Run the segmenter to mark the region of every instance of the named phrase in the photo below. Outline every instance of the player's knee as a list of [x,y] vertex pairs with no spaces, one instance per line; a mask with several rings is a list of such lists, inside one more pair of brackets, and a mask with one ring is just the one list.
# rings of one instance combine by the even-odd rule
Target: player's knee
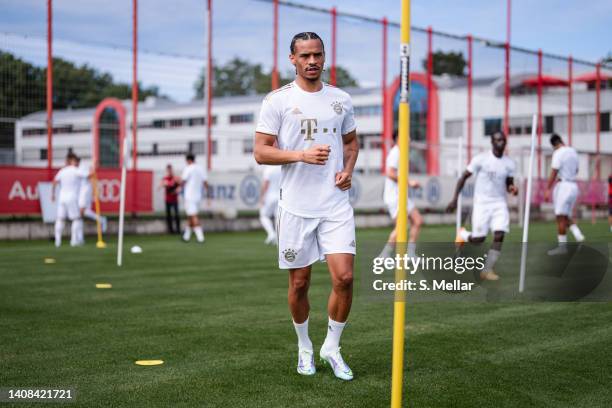
[[294,294],[299,296],[307,293],[309,286],[309,280],[305,278],[299,277],[294,277],[292,280],[291,278],[289,290]]
[[352,271],[345,271],[335,276],[333,284],[335,289],[342,290],[347,290],[353,287],[353,275]]

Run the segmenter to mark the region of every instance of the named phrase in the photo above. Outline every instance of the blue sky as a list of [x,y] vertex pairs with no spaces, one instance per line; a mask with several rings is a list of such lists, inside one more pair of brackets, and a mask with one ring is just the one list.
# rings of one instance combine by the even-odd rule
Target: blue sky
[[[193,95],[193,82],[204,64],[205,50],[204,0],[139,0],[140,37],[140,57],[139,75],[145,85],[159,84],[163,92],[178,100],[189,100]],[[595,61],[612,51],[612,0],[591,0],[585,3],[574,0],[513,0],[512,43],[518,46]],[[54,15],[55,54],[81,64],[85,63],[109,72],[122,81],[130,81],[131,0],[55,0]],[[235,55],[270,67],[272,50],[271,5],[251,0],[214,0],[214,51],[216,60],[222,63]],[[506,0],[474,0],[468,1],[412,0],[412,25],[459,34],[469,34],[505,41]],[[0,0],[0,48],[9,50],[32,62],[43,64],[45,59],[44,37],[46,30],[46,0]],[[380,26],[339,19],[338,63],[349,68],[363,86],[378,85],[381,74],[381,37]],[[279,60],[281,69],[291,70],[286,58],[289,40],[294,32],[309,30],[318,31],[329,45],[330,22],[328,17],[313,13],[281,7],[280,18]],[[334,4],[339,10],[379,18],[386,16],[391,20],[399,20],[399,0],[366,1],[362,0],[309,0],[308,4],[329,8]],[[475,46],[475,75],[494,75],[503,73],[503,53],[499,50]],[[425,50],[425,35],[414,33],[413,38],[412,70],[420,70]],[[389,31],[389,76],[396,74],[399,30]],[[512,72],[534,71],[537,67],[535,57],[513,54]],[[434,49],[465,52],[465,43],[434,38]],[[551,60],[544,63],[546,73],[565,75],[565,64]],[[576,67],[578,72],[589,67]]]

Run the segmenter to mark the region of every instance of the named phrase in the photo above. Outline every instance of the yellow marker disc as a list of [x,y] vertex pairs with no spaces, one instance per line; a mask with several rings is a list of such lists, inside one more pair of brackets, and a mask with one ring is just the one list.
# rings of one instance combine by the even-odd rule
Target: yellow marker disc
[[55,264],[56,262],[57,261],[53,258],[44,258],[44,263],[47,264]]
[[112,288],[112,284],[108,283],[97,283],[96,286],[96,288],[101,289],[108,289]]
[[162,360],[139,360],[135,361],[136,366],[137,365],[144,366],[151,366],[160,365],[164,364],[164,361]]

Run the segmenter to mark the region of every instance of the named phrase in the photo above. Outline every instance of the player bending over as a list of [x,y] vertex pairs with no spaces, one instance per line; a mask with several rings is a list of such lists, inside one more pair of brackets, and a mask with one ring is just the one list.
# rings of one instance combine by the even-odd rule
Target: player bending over
[[277,236],[274,225],[273,219],[277,212],[280,186],[281,166],[264,166],[263,177],[263,182],[260,197],[259,219],[263,227],[267,234],[265,241],[266,245],[276,244]]
[[[399,159],[400,155],[399,146],[395,144],[386,157],[386,165],[384,193],[383,198],[392,219],[396,221],[398,210],[399,195],[398,180]],[[410,226],[408,241],[408,256],[414,256],[415,248],[415,244],[419,235],[422,222],[422,216],[412,200],[407,196],[407,209],[408,219]],[[395,246],[397,234],[397,225],[395,225],[389,236],[387,243],[378,257],[385,258],[392,256],[395,252]],[[409,187],[416,188],[421,187],[417,181],[409,180],[408,183]],[[397,133],[393,133],[393,139],[396,144]]]
[[348,317],[352,301],[354,255],[356,251],[354,218],[348,192],[359,148],[351,98],[345,91],[321,82],[321,76],[325,60],[324,46],[320,37],[311,31],[294,35],[290,48],[290,60],[296,70],[295,81],[267,95],[263,102],[255,137],[254,157],[259,164],[281,165],[281,183],[277,224],[279,268],[289,270],[288,301],[298,339],[298,374],[315,375],[313,346],[308,334],[309,312],[308,288],[310,284],[312,263],[326,259],[333,287],[328,302],[328,332],[319,354],[322,360],[330,364],[336,377],[351,381],[353,373],[341,356],[339,342]]
[[447,208],[448,213],[456,210],[458,197],[466,181],[472,174],[476,174],[472,214],[472,223],[473,231],[469,232],[462,227],[455,241],[461,243],[465,242],[480,243],[484,242],[489,230],[493,231],[493,243],[487,254],[485,265],[480,274],[481,279],[494,281],[500,279],[493,269],[499,257],[505,233],[509,232],[509,212],[506,197],[506,192],[517,196],[518,190],[514,183],[515,162],[503,154],[507,141],[504,132],[497,132],[491,137],[492,151],[480,153],[471,160],[461,178],[458,180],[454,195]]
[[192,153],[186,154],[186,161],[187,165],[183,171],[181,178],[181,187],[184,191],[184,204],[188,222],[182,238],[186,242],[190,241],[192,230],[195,234],[198,242],[203,243],[205,239],[203,231],[198,215],[199,208],[202,197],[203,188],[208,192],[208,187],[206,170],[202,167],[195,164],[195,157]]
[[80,245],[80,238],[82,234],[83,223],[78,206],[78,192],[83,176],[77,166],[78,157],[73,153],[68,153],[66,160],[66,166],[59,170],[52,183],[52,201],[56,201],[56,188],[59,184],[60,191],[57,206],[57,212],[55,224],[55,246],[60,247],[64,225],[67,218],[71,221],[71,246],[76,246]]
[[579,168],[579,161],[577,152],[574,148],[566,146],[559,135],[553,134],[549,140],[554,150],[552,157],[551,172],[545,192],[545,200],[549,201],[551,188],[556,183],[553,192],[553,200],[557,226],[559,246],[549,251],[548,255],[555,255],[562,254],[567,252],[567,233],[568,225],[577,242],[582,242],[585,238],[577,225],[573,222],[571,217],[579,192],[575,179]]

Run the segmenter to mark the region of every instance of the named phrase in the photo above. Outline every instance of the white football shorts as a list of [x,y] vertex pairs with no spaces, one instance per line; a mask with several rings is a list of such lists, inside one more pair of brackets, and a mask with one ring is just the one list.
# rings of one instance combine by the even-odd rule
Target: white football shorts
[[[394,201],[384,203],[387,205],[388,211],[392,219],[394,220],[397,218],[398,208],[398,200],[394,200]],[[415,206],[414,201],[408,198],[407,203],[407,213],[410,214],[415,208]]]
[[553,192],[553,199],[555,215],[560,215],[571,216],[573,209],[578,197],[578,187],[575,182],[567,181],[560,181],[555,186]]
[[493,203],[474,203],[472,211],[472,237],[486,237],[489,231],[500,231],[509,232],[509,214],[508,207],[506,202],[497,202]]
[[194,216],[198,215],[200,203],[200,200],[189,200],[185,199],[184,202],[185,207],[185,211],[188,216]]
[[325,255],[339,253],[356,254],[356,249],[354,216],[352,207],[348,206],[332,216],[321,218],[306,218],[295,215],[279,207],[276,220],[278,239],[278,260],[280,269],[292,269],[306,267],[316,262],[325,260]]
[[65,220],[68,219],[72,221],[80,218],[80,211],[78,205],[77,200],[69,200],[71,201],[64,202],[58,201],[57,208],[57,219]]

